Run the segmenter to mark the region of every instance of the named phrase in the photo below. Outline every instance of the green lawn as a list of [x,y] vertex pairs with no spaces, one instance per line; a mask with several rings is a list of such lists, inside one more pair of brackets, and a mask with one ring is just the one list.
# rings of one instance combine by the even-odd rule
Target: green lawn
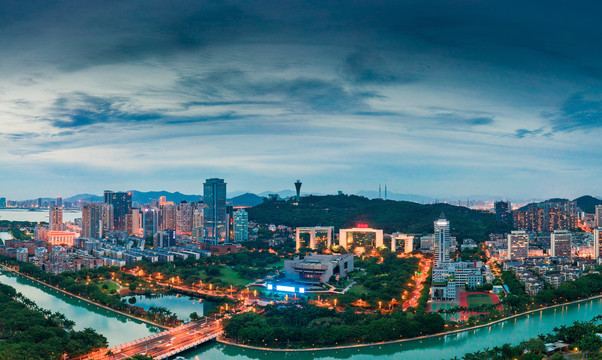
[[[220,275],[213,278],[218,278],[229,285],[231,285],[239,287],[243,287],[254,281],[252,280],[246,279],[239,276],[233,269],[229,268],[220,268]],[[201,276],[203,277],[203,282],[208,277],[203,273]]]
[[494,304],[490,296],[486,294],[471,294],[473,295],[468,295],[467,298],[468,308],[473,307],[481,305],[490,305]]
[[103,281],[98,283],[98,285],[102,290],[102,286],[106,284],[108,287],[107,293],[108,292],[109,292],[113,289],[115,289],[117,291],[119,288],[119,286],[115,283],[111,281]]
[[345,293],[348,294],[354,295],[359,297],[364,295],[365,294],[369,295],[372,291],[373,290],[368,289],[362,285],[356,284]]

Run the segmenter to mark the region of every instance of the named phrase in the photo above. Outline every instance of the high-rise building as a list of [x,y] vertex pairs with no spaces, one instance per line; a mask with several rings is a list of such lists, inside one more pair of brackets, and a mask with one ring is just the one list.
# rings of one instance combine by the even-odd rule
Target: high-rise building
[[81,234],[83,238],[90,238],[97,239],[102,238],[102,234],[103,229],[102,222],[102,212],[103,204],[97,203],[87,203],[82,206],[82,232]]
[[206,206],[204,213],[204,230],[206,238],[218,243],[224,243],[228,238],[228,228],[226,212],[226,184],[223,179],[213,178],[205,180],[204,186],[204,202]]
[[159,220],[160,223],[159,230],[175,230],[176,226],[176,206],[171,203],[164,203],[160,205]]
[[556,230],[550,234],[551,242],[551,257],[564,257],[571,258],[571,244],[572,236],[570,232],[566,230]]
[[244,209],[240,209],[236,211],[235,210],[234,215],[234,242],[239,243],[248,241],[248,214]]
[[127,221],[127,231],[128,235],[137,236],[141,235],[142,225],[142,218],[141,214],[140,209],[136,208],[132,208],[130,214],[126,215]]
[[198,207],[193,210],[193,213],[192,228],[201,228],[203,227],[204,209],[203,207]]
[[1,199],[0,197],[0,208],[6,208],[6,198],[2,197]]
[[57,197],[56,202],[56,206],[60,207],[64,206],[63,205],[62,197]]
[[159,213],[157,209],[153,208],[147,208],[143,210],[142,215],[143,235],[145,238],[150,236],[154,236],[159,230]]
[[596,204],[595,209],[594,226],[597,228],[601,228],[602,226],[602,205],[597,205]]
[[594,238],[594,243],[593,247],[594,255],[594,259],[598,259],[598,262],[602,255],[600,240],[600,237],[602,233],[602,228],[597,228],[593,230]]
[[102,227],[103,234],[107,234],[109,232],[114,231],[114,209],[112,204],[104,203],[102,205],[102,223],[103,229]]
[[192,204],[185,201],[183,201],[176,206],[176,224],[175,229],[177,233],[182,234],[191,234],[193,226],[193,209]]
[[521,230],[530,231],[547,232],[551,232],[555,230],[571,230],[577,227],[577,218],[576,203],[573,201],[564,201],[548,201],[540,203],[531,204],[513,212],[513,222],[515,227]]
[[513,231],[507,235],[508,247],[508,258],[512,260],[523,259],[528,257],[529,235],[524,231]]
[[501,222],[510,223],[512,222],[512,212],[511,203],[506,201],[496,201],[494,204],[495,212],[496,216],[496,220]]
[[113,192],[106,189],[104,196],[105,203],[113,205],[114,223],[114,230],[121,231],[127,231],[126,216],[129,213],[132,206],[132,194],[129,192]]
[[450,258],[450,222],[446,220],[445,216],[442,212],[439,219],[434,222],[434,266],[441,264],[439,263],[449,262]]
[[62,207],[54,206],[50,208],[49,217],[49,230],[52,231],[63,231],[63,211]]

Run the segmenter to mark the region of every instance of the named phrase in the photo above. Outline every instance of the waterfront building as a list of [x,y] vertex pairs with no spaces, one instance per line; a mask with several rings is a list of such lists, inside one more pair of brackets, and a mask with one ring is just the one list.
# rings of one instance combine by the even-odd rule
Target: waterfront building
[[296,248],[298,251],[301,248],[305,248],[316,249],[318,246],[323,245],[328,248],[331,247],[334,230],[334,226],[319,226],[317,227],[302,227],[296,228],[295,234]]
[[52,231],[63,231],[63,209],[60,207],[56,206],[52,206],[50,209],[49,214],[49,229]]
[[206,180],[203,187],[204,193],[204,202],[206,206],[204,210],[203,224],[205,237],[216,243],[224,243],[228,238],[228,228],[226,210],[226,184],[223,179],[212,178]]
[[513,231],[507,235],[508,258],[512,260],[523,259],[528,257],[529,249],[529,235],[524,231]]
[[298,255],[292,260],[286,260],[284,263],[284,271],[286,279],[304,283],[317,284],[321,282],[327,282],[334,276],[337,280],[345,277],[354,270],[354,254],[334,255],[326,255],[310,254],[301,259]]
[[234,242],[238,243],[242,243],[247,242],[249,237],[248,228],[248,213],[244,209],[240,209],[235,211],[233,216],[234,216],[233,222]]
[[564,257],[571,258],[571,248],[572,236],[570,232],[566,230],[556,230],[550,234],[551,244],[551,251],[550,255],[553,257]]
[[494,207],[497,221],[504,222],[509,224],[512,223],[512,210],[511,203],[507,201],[497,201],[494,203]]
[[104,194],[104,203],[113,205],[114,230],[119,231],[127,231],[126,215],[131,212],[130,211],[132,207],[132,194],[129,192],[115,192],[106,190]]
[[103,230],[102,221],[102,204],[98,203],[87,203],[82,206],[82,230],[81,235],[85,238],[93,238],[97,239],[102,238]]
[[357,252],[362,253],[371,248],[379,248],[384,247],[383,230],[370,228],[365,224],[358,224],[357,227],[348,229],[339,229],[339,245],[348,250],[353,250],[357,249]]
[[434,266],[444,262],[449,262],[450,258],[449,256],[450,248],[450,222],[446,220],[445,216],[442,212],[439,219],[434,222]]

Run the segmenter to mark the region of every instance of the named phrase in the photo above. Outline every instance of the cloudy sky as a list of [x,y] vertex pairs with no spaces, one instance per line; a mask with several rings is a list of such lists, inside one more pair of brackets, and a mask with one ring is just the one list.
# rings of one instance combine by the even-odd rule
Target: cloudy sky
[[229,191],[261,191],[293,188],[294,179],[302,178],[305,191],[327,193],[376,189],[387,182],[389,191],[439,197],[490,194],[513,198],[601,195],[600,136],[602,132],[602,28],[598,19],[602,9],[597,1],[409,1],[149,1],[31,1],[0,2],[0,167],[0,196],[17,199],[41,196],[69,196],[80,192],[100,193],[105,189],[166,190],[200,194],[205,177],[225,177]]

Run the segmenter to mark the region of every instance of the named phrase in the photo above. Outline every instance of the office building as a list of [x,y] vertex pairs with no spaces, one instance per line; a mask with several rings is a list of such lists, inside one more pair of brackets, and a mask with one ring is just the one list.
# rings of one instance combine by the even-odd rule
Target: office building
[[332,276],[338,280],[347,277],[348,274],[354,270],[354,254],[336,255],[324,255],[310,254],[302,258],[297,256],[292,260],[286,260],[284,263],[284,273],[287,280],[312,284],[318,284],[321,282],[328,282]]
[[62,197],[57,197],[56,202],[56,204],[55,205],[59,207],[63,207],[63,204]]
[[553,257],[560,257],[571,258],[571,248],[572,236],[570,232],[566,230],[556,230],[550,235],[551,241],[551,251],[550,255]]
[[49,230],[52,231],[63,231],[63,211],[62,207],[54,206],[50,208],[49,217]]
[[371,248],[380,248],[384,246],[383,235],[383,230],[368,228],[367,224],[358,224],[356,228],[346,229],[339,229],[339,245],[348,250],[354,250],[359,253],[362,253]]
[[91,238],[98,239],[102,238],[103,231],[102,220],[103,204],[97,203],[87,203],[82,206],[82,232],[81,234],[83,238]]
[[332,242],[332,238],[334,231],[334,227],[330,226],[328,227],[302,227],[296,228],[296,234],[295,238],[296,242],[296,249],[306,248],[315,249],[319,246],[323,246],[327,248],[331,246]]
[[444,262],[449,262],[450,258],[450,222],[446,220],[445,216],[442,212],[439,219],[434,222],[434,266]]
[[248,214],[244,209],[240,209],[235,211],[233,217],[234,215],[233,224],[234,242],[238,243],[242,243],[248,241]]
[[154,247],[157,248],[163,248],[172,247],[176,245],[176,231],[174,230],[162,230],[164,231],[160,231],[155,235],[154,240]]
[[142,211],[143,238],[146,238],[150,236],[154,236],[159,230],[159,211],[154,208],[147,208]]
[[175,230],[176,226],[176,206],[172,203],[165,203],[158,205],[160,206],[159,213],[159,230]]
[[512,212],[511,203],[506,201],[497,201],[494,203],[494,207],[496,216],[496,220],[502,222],[510,224],[512,221]]
[[393,252],[401,251],[403,253],[410,253],[414,251],[414,241],[415,237],[412,235],[396,233],[391,235],[391,246],[390,250]]
[[216,243],[224,243],[228,238],[228,228],[226,210],[226,184],[223,179],[213,178],[205,180],[204,186],[204,202],[206,206],[204,213],[203,222],[204,234],[206,238],[211,240]]
[[130,212],[126,217],[127,221],[127,231],[128,235],[134,236],[138,236],[142,235],[142,215],[140,209],[136,208],[132,208]]
[[507,235],[508,258],[512,260],[524,259],[528,257],[529,247],[529,235],[524,231],[513,231]]
[[600,241],[600,237],[602,233],[602,228],[597,228],[593,230],[594,237],[593,235],[594,241],[593,249],[594,259],[599,260],[602,256],[601,246]]
[[127,231],[126,215],[130,212],[132,205],[132,194],[129,192],[114,192],[106,190],[104,194],[104,199],[106,204],[111,204],[113,207],[113,222],[114,230],[119,231]]
[[114,231],[114,214],[113,205],[105,203],[103,203],[102,206],[102,223],[103,229],[102,227],[103,234],[106,234],[112,231]]

